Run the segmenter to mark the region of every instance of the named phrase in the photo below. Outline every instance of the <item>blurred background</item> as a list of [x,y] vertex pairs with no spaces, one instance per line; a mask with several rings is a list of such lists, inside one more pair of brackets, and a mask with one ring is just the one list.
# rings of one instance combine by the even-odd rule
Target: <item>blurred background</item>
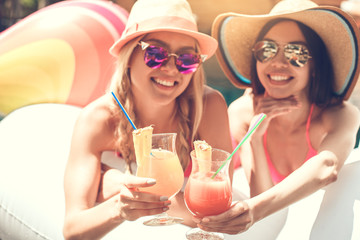
[[[271,9],[279,0],[193,0],[188,0],[198,21],[199,30],[210,35],[212,22],[218,14],[226,12],[235,12],[247,14],[263,14],[268,13]],[[6,29],[15,23],[33,12],[51,4],[61,1],[62,0],[0,0],[0,32]],[[220,68],[215,57],[213,57],[204,63],[208,84],[222,92],[228,104],[229,104],[242,94],[242,90],[234,88],[227,79]],[[356,19],[360,19],[360,0],[313,0],[320,5],[330,5],[338,7],[346,8],[345,10],[350,12]],[[128,11],[137,0],[111,0],[116,3]],[[360,108],[360,88],[358,83],[351,100]]]

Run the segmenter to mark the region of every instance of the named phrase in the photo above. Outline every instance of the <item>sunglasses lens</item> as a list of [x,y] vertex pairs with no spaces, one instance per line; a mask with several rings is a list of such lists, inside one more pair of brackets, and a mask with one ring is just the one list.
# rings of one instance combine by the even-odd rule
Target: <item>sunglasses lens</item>
[[185,74],[187,74],[195,72],[199,66],[201,62],[201,60],[200,56],[195,54],[188,53],[186,54],[181,54],[176,60],[176,66],[180,73]]
[[284,52],[285,56],[290,63],[294,66],[299,67],[303,67],[307,62],[310,57],[309,56],[309,52],[306,46],[299,44],[287,44],[284,49]]
[[[301,44],[287,44],[284,48],[284,54],[289,63],[297,67],[303,67],[308,61],[311,57],[308,50],[306,46]],[[271,41],[258,41],[254,46],[253,50],[254,56],[256,60],[263,63],[268,61],[275,57],[278,51],[278,47],[276,43]]]
[[255,44],[253,50],[255,59],[263,63],[264,62],[266,62],[270,60],[274,57],[276,56],[278,49],[275,43],[267,41],[260,41]]
[[150,45],[144,42],[140,42],[139,44],[145,52],[144,57],[145,64],[150,68],[155,69],[160,67],[167,63],[167,62],[171,56],[174,56],[176,60],[175,61],[176,66],[179,72],[183,74],[187,74],[195,72],[199,66],[201,62],[201,56],[197,54],[187,53],[182,54],[178,55],[174,54],[169,54],[167,50],[161,47]]
[[144,58],[145,64],[149,67],[154,69],[158,68],[164,64],[168,59],[168,53],[164,48],[153,46],[148,46],[145,51]]

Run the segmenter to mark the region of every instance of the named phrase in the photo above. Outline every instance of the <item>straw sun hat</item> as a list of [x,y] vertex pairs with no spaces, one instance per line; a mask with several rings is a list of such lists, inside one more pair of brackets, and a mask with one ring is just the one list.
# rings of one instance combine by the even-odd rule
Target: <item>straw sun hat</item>
[[199,44],[201,55],[207,55],[207,59],[211,57],[215,52],[217,48],[217,42],[215,39],[208,35],[198,32],[198,28],[189,3],[185,0],[138,0],[132,7],[125,29],[121,37],[110,49],[110,53],[115,56],[117,56],[121,48],[129,41],[139,36],[153,32],[166,31],[188,35],[196,39]]
[[308,26],[316,32],[324,42],[329,53],[334,70],[335,76],[335,94],[342,96],[346,99],[349,97],[357,81],[359,73],[359,31],[353,18],[339,8],[328,6],[320,6],[308,0],[284,0],[276,4],[269,14],[263,15],[248,15],[233,13],[227,13],[219,15],[215,20],[212,27],[212,34],[219,43],[219,48],[216,55],[223,70],[233,85],[239,88],[251,87],[250,73],[252,54],[252,48],[261,29],[268,21],[277,18],[286,18],[298,21]]

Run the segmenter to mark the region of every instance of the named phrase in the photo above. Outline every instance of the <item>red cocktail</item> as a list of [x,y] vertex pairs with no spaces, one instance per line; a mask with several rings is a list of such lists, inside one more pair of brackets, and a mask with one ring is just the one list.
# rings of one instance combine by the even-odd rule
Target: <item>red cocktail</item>
[[[220,214],[224,212],[230,208],[232,200],[232,192],[229,174],[229,164],[230,160],[226,161],[230,154],[228,152],[218,149],[211,149],[211,157],[210,161],[197,158],[195,154],[195,150],[191,152],[192,166],[192,171],[185,188],[184,197],[186,205],[192,214],[201,217]],[[209,238],[214,239],[223,239],[223,235],[219,233],[211,233],[203,231],[199,229],[192,229],[187,234],[187,239],[196,239],[196,235],[201,235],[205,239]],[[226,165],[214,177],[215,172],[224,164]]]

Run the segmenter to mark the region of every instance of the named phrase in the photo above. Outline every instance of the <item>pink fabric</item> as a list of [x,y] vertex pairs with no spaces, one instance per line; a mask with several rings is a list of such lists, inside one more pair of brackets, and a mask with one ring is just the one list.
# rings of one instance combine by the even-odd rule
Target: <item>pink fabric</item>
[[190,160],[188,165],[184,172],[184,177],[189,177],[191,173],[192,167],[192,161]]
[[[234,155],[233,154],[232,160],[234,163],[234,168],[237,168],[241,166],[241,162],[240,157],[237,151]],[[236,148],[239,143],[232,135],[231,138],[233,151]]]
[[[273,182],[276,184],[280,182],[285,178],[288,177],[279,173],[273,164],[273,163],[269,155],[266,147],[267,141],[267,133],[266,131],[263,137],[263,143],[267,161],[269,169]],[[306,138],[308,146],[308,151],[306,157],[304,161],[305,162],[312,157],[316,155],[317,155],[317,151],[312,147],[309,135],[309,129],[311,121],[311,116],[313,111],[314,105],[312,105],[310,109],[310,112],[307,120],[306,129]]]

